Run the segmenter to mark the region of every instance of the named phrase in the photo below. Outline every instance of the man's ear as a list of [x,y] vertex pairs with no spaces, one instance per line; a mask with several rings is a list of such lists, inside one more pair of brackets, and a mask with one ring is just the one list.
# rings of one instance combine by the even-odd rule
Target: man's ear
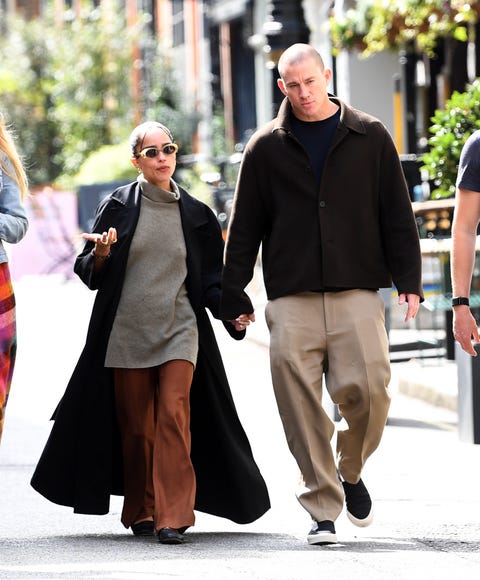
[[325,68],[324,73],[324,77],[326,81],[327,86],[329,85],[332,78],[333,73],[332,69],[328,68]]
[[277,81],[277,85],[280,90],[283,94],[283,95],[287,96],[287,93],[284,82],[282,78],[278,78]]

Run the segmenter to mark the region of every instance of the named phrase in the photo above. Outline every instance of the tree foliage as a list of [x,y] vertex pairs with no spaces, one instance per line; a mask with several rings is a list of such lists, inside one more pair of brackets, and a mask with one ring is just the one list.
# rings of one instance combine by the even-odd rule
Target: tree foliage
[[348,10],[342,15],[330,17],[330,32],[334,51],[357,49],[365,56],[388,49],[397,49],[413,42],[417,49],[431,56],[434,52],[438,39],[442,37],[452,37],[462,41],[468,40],[469,26],[477,22],[480,15],[480,0],[359,0],[356,4],[356,8]]
[[18,18],[9,18],[7,30],[0,41],[0,91],[2,106],[18,135],[19,145],[27,161],[31,183],[36,184],[55,181],[60,174],[73,175],[91,151],[105,144],[117,142],[123,138],[132,121],[129,81],[131,43],[122,18],[117,15],[106,25],[99,10],[92,7],[85,9],[80,18],[64,21],[61,26],[54,22],[53,11],[47,11],[44,17],[29,21]]
[[140,46],[142,57],[142,68],[143,84],[142,88],[144,116],[145,120],[159,120],[173,131],[175,141],[179,144],[181,154],[192,153],[192,137],[199,121],[199,115],[192,111],[186,111],[181,96],[178,76],[179,72],[176,68],[172,54],[154,38],[145,35],[140,42]]
[[455,196],[455,184],[461,150],[466,140],[475,130],[480,129],[480,79],[468,86],[465,92],[454,92],[443,110],[436,110],[430,129],[431,136],[428,141],[429,151],[422,156],[422,162],[435,186],[431,194],[431,199]]
[[29,169],[29,179],[31,183],[39,183],[49,181],[50,176],[56,176],[60,170],[54,159],[60,145],[57,135],[58,131],[55,123],[49,114],[52,102],[49,87],[52,81],[51,70],[46,38],[43,32],[43,27],[36,21],[29,24],[19,20],[8,25],[9,32],[0,38],[0,93],[2,109],[7,118],[11,122],[18,137],[18,147],[28,161]]
[[54,159],[67,175],[72,175],[77,171],[90,152],[106,144],[114,144],[124,139],[133,122],[133,110],[129,84],[131,65],[131,39],[122,17],[113,17],[106,21],[99,10],[85,11],[82,18],[66,23],[64,31],[55,29],[48,39],[51,71],[48,93],[51,97],[52,106],[48,114],[58,128],[61,144]]
[[[0,41],[0,96],[2,110],[17,134],[18,145],[26,160],[30,182],[34,185],[55,182],[60,179],[64,184],[79,172],[82,165],[91,154],[102,147],[126,142],[135,122],[135,108],[131,88],[133,66],[143,67],[142,103],[138,103],[142,119],[158,119],[172,127],[188,149],[197,120],[184,110],[176,86],[173,65],[167,54],[147,30],[148,19],[140,19],[137,28],[126,28],[124,11],[119,1],[115,10],[107,14],[90,2],[82,2],[83,9],[79,18],[67,17],[60,25],[55,21],[53,8],[47,9],[42,17],[32,21],[14,17],[7,20]],[[132,64],[133,42],[142,43],[142,61]]]

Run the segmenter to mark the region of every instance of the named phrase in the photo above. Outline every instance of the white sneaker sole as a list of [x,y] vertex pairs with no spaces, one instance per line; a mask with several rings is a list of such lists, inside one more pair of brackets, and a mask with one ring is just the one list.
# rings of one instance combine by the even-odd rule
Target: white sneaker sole
[[314,534],[308,535],[307,538],[308,544],[313,545],[320,545],[337,544],[337,537],[335,533],[327,532],[322,532]]
[[357,518],[350,513],[347,508],[346,514],[347,513],[348,518],[355,526],[360,527],[368,527],[373,521],[374,514],[373,513],[373,509],[370,510],[370,512],[366,518],[360,519]]

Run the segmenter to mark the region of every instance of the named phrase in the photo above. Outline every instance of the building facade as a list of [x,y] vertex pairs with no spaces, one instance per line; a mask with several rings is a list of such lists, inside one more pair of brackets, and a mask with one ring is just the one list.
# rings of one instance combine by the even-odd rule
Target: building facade
[[[332,10],[340,14],[357,4],[353,0],[0,0],[0,12],[17,14],[26,18],[35,18],[50,6],[54,9],[58,26],[64,18],[75,18],[87,7],[109,11],[115,5],[125,11],[126,26],[134,26],[143,14],[149,15],[148,33],[171,52],[177,74],[179,87],[185,108],[193,113],[199,121],[192,149],[199,155],[208,157],[212,151],[214,115],[223,115],[226,147],[228,152],[240,149],[251,133],[274,115],[282,96],[276,86],[276,62],[281,51],[294,42],[309,42],[319,49],[326,63],[334,72],[331,90],[349,103],[380,118],[394,136],[400,153],[417,153],[428,129],[429,120],[435,109],[442,106],[445,99],[445,63],[441,53],[435,61],[427,61],[422,55],[407,59],[399,53],[387,51],[365,59],[356,51],[344,52],[333,58],[327,23]],[[138,120],[142,119],[143,94],[152,66],[137,44],[132,51],[132,92]],[[465,60],[460,53],[465,48],[459,45],[459,57],[454,67],[459,82],[448,88],[460,90],[465,81]]]

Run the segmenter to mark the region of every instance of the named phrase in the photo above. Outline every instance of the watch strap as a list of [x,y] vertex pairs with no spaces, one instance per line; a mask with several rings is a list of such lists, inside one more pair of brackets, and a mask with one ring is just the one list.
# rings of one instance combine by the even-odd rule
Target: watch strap
[[453,297],[452,300],[452,307],[463,305],[469,306],[469,298],[460,296],[461,297]]

